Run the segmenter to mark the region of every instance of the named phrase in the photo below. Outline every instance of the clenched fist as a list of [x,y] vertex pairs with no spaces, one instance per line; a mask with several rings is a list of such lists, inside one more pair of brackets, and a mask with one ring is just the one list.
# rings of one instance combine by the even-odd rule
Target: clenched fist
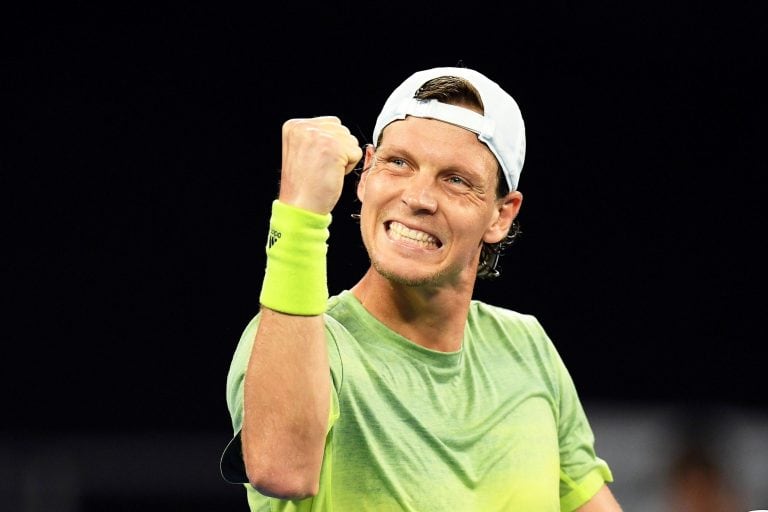
[[279,198],[281,202],[321,214],[329,214],[341,196],[345,175],[352,171],[363,156],[357,140],[335,115],[304,119],[292,119],[285,122],[282,128],[282,165]]

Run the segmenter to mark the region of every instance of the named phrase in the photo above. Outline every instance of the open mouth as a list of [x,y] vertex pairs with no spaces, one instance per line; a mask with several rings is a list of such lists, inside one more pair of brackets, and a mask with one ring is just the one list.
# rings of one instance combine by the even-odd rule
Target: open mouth
[[422,231],[412,229],[396,221],[389,221],[385,226],[391,239],[397,241],[405,242],[427,249],[436,249],[442,247],[442,242],[434,236]]

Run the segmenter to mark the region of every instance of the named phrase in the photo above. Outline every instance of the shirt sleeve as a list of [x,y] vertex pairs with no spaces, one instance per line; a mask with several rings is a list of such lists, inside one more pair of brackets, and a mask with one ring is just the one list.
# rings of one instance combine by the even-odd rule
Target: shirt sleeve
[[551,359],[558,391],[558,433],[560,460],[560,498],[562,511],[572,511],[589,501],[606,482],[613,482],[613,477],[609,467],[605,461],[596,455],[594,435],[570,374],[560,356],[552,345]]

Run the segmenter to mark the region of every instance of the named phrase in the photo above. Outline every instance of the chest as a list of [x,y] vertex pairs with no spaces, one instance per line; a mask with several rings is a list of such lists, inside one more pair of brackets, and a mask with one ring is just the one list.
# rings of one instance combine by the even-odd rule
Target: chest
[[334,430],[335,480],[347,481],[346,489],[369,496],[398,497],[402,500],[436,500],[455,510],[495,510],[493,503],[534,494],[557,502],[559,459],[555,399],[535,370],[501,358],[490,362],[464,361],[459,365],[442,367],[395,355],[365,357],[345,363],[345,379],[339,396],[340,416]]

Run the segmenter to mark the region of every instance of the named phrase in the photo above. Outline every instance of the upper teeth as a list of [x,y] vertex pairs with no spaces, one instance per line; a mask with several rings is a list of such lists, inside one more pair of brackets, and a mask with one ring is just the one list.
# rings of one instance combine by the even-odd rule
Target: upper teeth
[[396,239],[400,239],[405,238],[422,243],[424,245],[437,245],[437,239],[427,233],[409,228],[401,223],[394,221],[390,223],[390,232],[394,237]]

